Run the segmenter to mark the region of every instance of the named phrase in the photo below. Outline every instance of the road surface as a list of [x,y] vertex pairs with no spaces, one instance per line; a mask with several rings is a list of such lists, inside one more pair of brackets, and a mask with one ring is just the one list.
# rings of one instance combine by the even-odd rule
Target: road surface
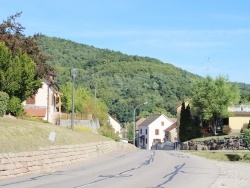
[[36,174],[4,180],[0,181],[0,187],[3,188],[65,188],[90,188],[95,187],[106,188],[123,188],[127,187],[132,188],[195,188],[204,188],[208,187],[215,181],[218,176],[219,170],[211,161],[204,159],[200,157],[178,151],[152,150],[134,150],[136,151],[124,152],[117,152],[101,157],[89,160],[59,169],[53,173],[43,174]]

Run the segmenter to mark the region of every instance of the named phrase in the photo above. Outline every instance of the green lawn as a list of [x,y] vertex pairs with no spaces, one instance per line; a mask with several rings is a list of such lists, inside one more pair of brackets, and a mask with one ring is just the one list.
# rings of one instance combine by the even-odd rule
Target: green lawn
[[250,162],[250,152],[248,151],[244,152],[232,151],[198,151],[185,150],[184,152],[190,153],[196,155],[209,159],[215,160],[228,162],[231,161],[249,162],[248,163]]
[[[15,152],[34,151],[39,149],[39,147],[43,147],[59,145],[63,145],[82,144],[91,142],[110,141],[111,139],[100,135],[96,133],[88,131],[80,131],[76,130],[72,131],[71,129],[65,128],[47,123],[43,123],[18,119],[0,118],[0,153],[9,152]],[[55,141],[48,140],[50,132],[56,132]]]

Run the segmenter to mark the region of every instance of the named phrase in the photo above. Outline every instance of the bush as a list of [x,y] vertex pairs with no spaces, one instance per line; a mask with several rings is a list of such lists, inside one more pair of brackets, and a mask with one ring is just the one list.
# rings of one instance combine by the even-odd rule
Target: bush
[[236,154],[225,154],[230,161],[240,161],[242,159],[240,155]]
[[247,143],[248,149],[250,149],[250,129],[245,129],[243,132],[243,138],[246,143]]
[[7,93],[3,92],[0,91],[0,117],[3,117],[5,115],[6,111],[9,98],[9,95]]
[[24,111],[23,106],[20,99],[16,97],[12,97],[9,101],[7,105],[7,109],[6,112],[9,113],[14,116],[20,116],[24,114]]
[[93,132],[93,131],[90,127],[86,126],[81,126],[78,125],[74,126],[74,129],[80,131],[89,132]]
[[98,130],[99,134],[103,135],[104,136],[108,137],[116,141],[120,141],[120,136],[119,138],[118,134],[115,133],[114,128],[110,125],[105,125],[101,126]]
[[228,125],[224,125],[223,128],[222,132],[223,130],[223,134],[226,134],[227,135],[231,133],[231,127]]
[[248,153],[243,156],[243,160],[247,160],[250,161],[250,153]]

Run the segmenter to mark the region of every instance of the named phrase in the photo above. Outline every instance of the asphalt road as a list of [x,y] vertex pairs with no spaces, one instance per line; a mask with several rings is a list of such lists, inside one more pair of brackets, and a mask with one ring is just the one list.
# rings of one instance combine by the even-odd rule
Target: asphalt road
[[93,187],[110,188],[121,188],[125,187],[134,188],[163,188],[205,188],[210,186],[215,181],[218,176],[219,170],[211,161],[195,156],[177,151],[168,151],[158,150],[154,151],[142,150],[135,150],[137,151],[112,153],[110,155],[85,161],[80,163],[59,169],[53,173],[43,174],[36,174],[0,181],[0,188],[27,188],[31,187],[40,188],[89,188]]

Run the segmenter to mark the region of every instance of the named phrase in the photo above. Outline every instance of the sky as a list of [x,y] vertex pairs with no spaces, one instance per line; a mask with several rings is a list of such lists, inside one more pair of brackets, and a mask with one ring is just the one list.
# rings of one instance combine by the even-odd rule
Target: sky
[[26,28],[24,34],[28,36],[32,36],[37,33],[41,33],[48,36],[71,40],[72,41],[97,47],[121,52],[130,55],[146,56],[158,59],[165,63],[169,63],[184,70],[204,77],[209,75],[215,78],[218,76],[226,76],[230,82],[240,82],[250,84],[250,0],[139,0],[24,0],[0,0],[0,23],[8,17],[18,12],[22,12],[22,16],[16,20]]

